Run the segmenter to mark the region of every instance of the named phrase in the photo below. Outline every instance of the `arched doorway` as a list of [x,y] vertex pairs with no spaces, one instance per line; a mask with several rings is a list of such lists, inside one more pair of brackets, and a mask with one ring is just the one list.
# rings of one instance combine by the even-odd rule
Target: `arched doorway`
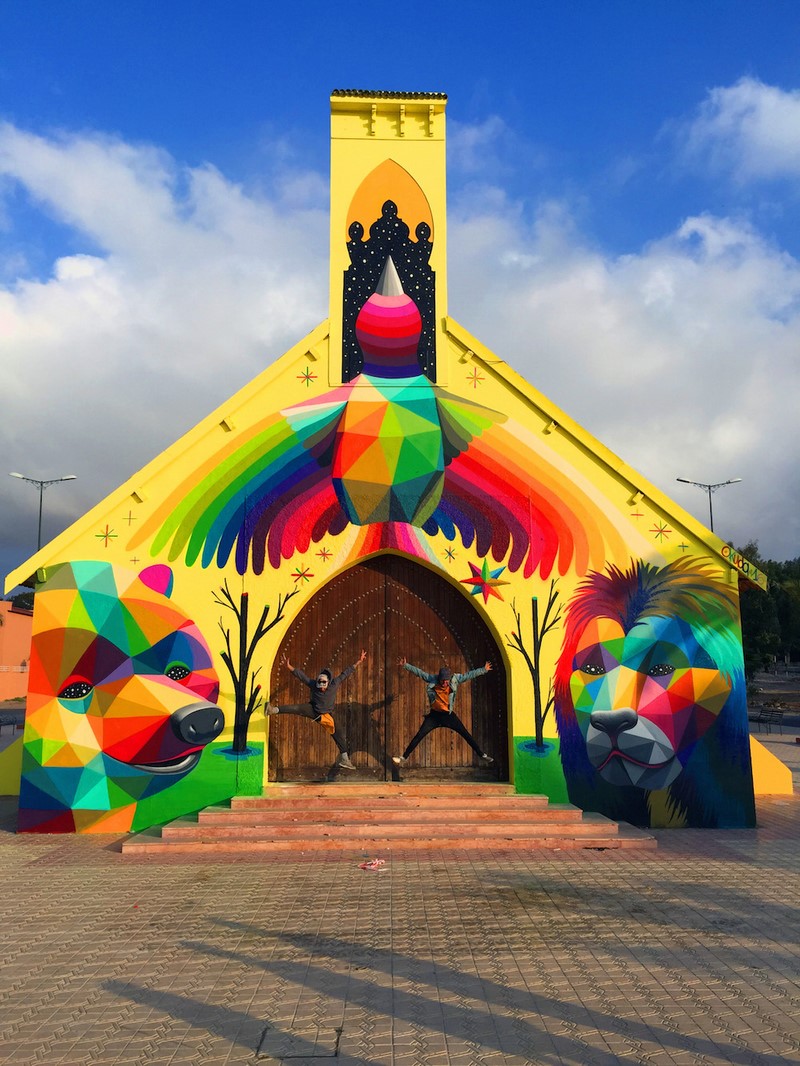
[[[384,554],[354,566],[331,580],[301,611],[283,641],[273,669],[271,692],[277,703],[303,702],[308,691],[279,664],[283,653],[310,676],[327,665],[336,673],[356,661],[363,647],[369,658],[341,687],[336,721],[344,728],[358,772],[343,771],[348,780],[392,779],[391,755],[400,753],[418,728],[427,705],[424,683],[395,664],[401,654],[423,669],[434,672],[444,662],[460,673],[491,660],[494,670],[459,689],[456,711],[477,742],[496,759],[489,768],[478,764],[467,744],[450,730],[436,730],[425,739],[402,770],[403,780],[508,780],[508,751],[505,672],[501,653],[489,629],[467,596],[433,571],[406,557]],[[273,780],[310,780],[330,775],[337,752],[329,736],[316,722],[289,715],[270,718],[269,777]]]

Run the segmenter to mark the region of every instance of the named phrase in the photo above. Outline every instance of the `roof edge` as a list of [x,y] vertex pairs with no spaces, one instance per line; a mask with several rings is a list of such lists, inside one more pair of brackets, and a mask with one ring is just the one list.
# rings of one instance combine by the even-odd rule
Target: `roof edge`
[[429,100],[448,101],[447,93],[437,92],[410,91],[371,90],[353,89],[334,89],[331,93],[331,99],[346,98],[356,98],[363,99],[367,98],[400,100],[404,99],[411,100]]

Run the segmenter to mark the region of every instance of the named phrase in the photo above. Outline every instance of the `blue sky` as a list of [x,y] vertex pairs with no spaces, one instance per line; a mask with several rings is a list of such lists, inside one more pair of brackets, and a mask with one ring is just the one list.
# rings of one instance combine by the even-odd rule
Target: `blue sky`
[[[6,401],[2,438],[7,466],[41,478],[74,471],[77,482],[47,490],[44,536],[54,535],[278,356],[326,314],[328,97],[334,87],[447,92],[451,313],[614,450],[701,519],[708,513],[702,493],[674,482],[678,475],[704,481],[744,480],[715,497],[716,530],[740,544],[752,537],[774,559],[800,555],[797,406],[800,329],[800,147],[800,3],[701,0],[514,3],[288,5],[248,2],[6,2],[0,8],[0,377]],[[0,494],[0,563],[9,570],[35,547],[35,491],[11,479]]]
[[[276,137],[303,163],[324,174],[328,147],[327,96],[333,87],[424,89],[449,93],[451,121],[475,126],[499,116],[515,143],[502,146],[500,176],[510,194],[584,196],[586,230],[612,251],[624,252],[673,227],[675,220],[731,197],[710,174],[684,172],[676,163],[670,125],[692,116],[710,88],[731,85],[744,76],[791,89],[800,57],[800,9],[796,2],[717,0],[594,0],[521,4],[470,2],[423,3],[355,5],[304,3],[297,20],[291,7],[263,2],[156,0],[113,4],[75,0],[67,4],[26,0],[0,6],[3,47],[0,62],[0,103],[5,118],[31,130],[95,130],[161,146],[189,166],[211,161],[234,181],[263,182],[274,164],[268,152]],[[795,227],[772,201],[786,191],[778,188],[765,206],[747,190],[738,189],[735,202],[750,211],[772,214],[770,231],[795,235]]]

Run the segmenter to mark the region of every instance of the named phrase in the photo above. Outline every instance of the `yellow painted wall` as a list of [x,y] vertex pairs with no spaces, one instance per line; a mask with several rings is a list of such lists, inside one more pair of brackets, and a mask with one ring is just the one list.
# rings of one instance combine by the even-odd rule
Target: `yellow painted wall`
[[13,796],[19,795],[23,744],[21,735],[17,735],[14,740],[0,752],[0,795]]
[[791,770],[759,741],[751,736],[750,741],[750,747],[753,770],[754,791],[756,796],[781,795],[792,795],[794,790]]

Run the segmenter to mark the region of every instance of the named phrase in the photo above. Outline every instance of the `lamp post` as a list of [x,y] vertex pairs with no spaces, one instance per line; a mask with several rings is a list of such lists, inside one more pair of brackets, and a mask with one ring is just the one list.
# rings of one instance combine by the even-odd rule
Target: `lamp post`
[[678,477],[676,481],[696,486],[701,489],[708,492],[709,513],[710,523],[709,528],[713,533],[713,522],[712,493],[718,489],[725,486],[741,482],[742,478],[729,479],[723,482],[711,484],[707,483],[702,483]]
[[56,478],[43,480],[32,478],[17,472],[10,472],[9,476],[37,485],[39,489],[39,504],[38,523],[37,552],[41,547],[42,516],[43,491],[47,487],[53,484],[65,481],[76,479],[76,475],[67,475]]

